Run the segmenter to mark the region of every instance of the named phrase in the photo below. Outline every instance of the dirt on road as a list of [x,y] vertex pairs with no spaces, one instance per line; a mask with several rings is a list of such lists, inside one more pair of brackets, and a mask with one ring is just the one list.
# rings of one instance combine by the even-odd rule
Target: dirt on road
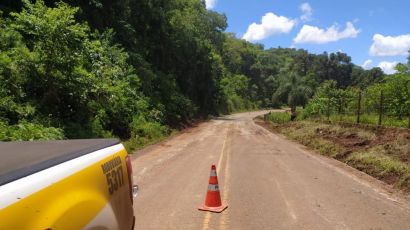
[[[243,113],[219,118],[198,125],[168,140],[135,153],[133,161],[134,179],[140,186],[140,192],[134,203],[136,222],[136,229],[320,229],[410,229],[410,204],[408,200],[396,194],[381,182],[340,162],[309,152],[302,146],[268,131],[254,123],[251,119],[266,112]],[[211,164],[216,164],[217,168],[222,201],[230,207],[220,214],[198,211],[197,207],[204,202]]]

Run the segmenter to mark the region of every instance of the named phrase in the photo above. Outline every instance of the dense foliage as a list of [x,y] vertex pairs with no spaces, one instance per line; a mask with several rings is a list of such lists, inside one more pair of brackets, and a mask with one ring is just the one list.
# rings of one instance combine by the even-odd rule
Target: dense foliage
[[[343,53],[311,54],[302,49],[274,48],[265,50],[262,45],[250,43],[236,38],[234,34],[225,33],[227,22],[226,16],[206,10],[204,0],[126,0],[112,1],[108,0],[64,1],[43,0],[25,1],[1,1],[0,8],[2,12],[0,19],[0,140],[54,139],[115,136],[125,139],[154,139],[164,136],[169,130],[167,126],[175,127],[188,120],[213,114],[227,113],[264,107],[276,107],[288,104],[293,108],[306,105],[318,86],[325,81],[334,80],[335,87],[343,89],[355,87],[363,89],[378,82],[382,85],[383,73],[378,67],[367,71],[353,64],[349,56]],[[399,108],[402,104],[402,98],[391,104],[401,115],[406,108]],[[34,130],[21,135],[22,130]],[[408,100],[408,93],[401,96]],[[392,80],[391,84],[400,84]]]
[[390,76],[386,76],[383,80],[364,89],[353,87],[343,89],[337,88],[337,82],[332,80],[324,82],[318,88],[314,97],[310,100],[303,113],[304,117],[319,117],[323,115],[329,119],[332,115],[337,115],[339,120],[348,120],[350,115],[350,122],[357,122],[357,115],[361,116],[364,123],[377,124],[383,124],[407,127],[410,125],[410,75],[406,69],[402,69],[398,66],[398,72]]

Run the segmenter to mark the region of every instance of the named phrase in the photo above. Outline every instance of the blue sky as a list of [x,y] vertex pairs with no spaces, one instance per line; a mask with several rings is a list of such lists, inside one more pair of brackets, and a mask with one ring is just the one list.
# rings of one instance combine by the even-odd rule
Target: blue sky
[[289,47],[302,48],[314,53],[342,51],[351,56],[353,63],[368,68],[379,66],[387,73],[392,73],[394,65],[399,62],[406,62],[410,45],[410,0],[404,0],[385,1],[379,0],[320,0],[314,1],[278,0],[206,0],[207,8],[225,14],[228,19],[228,32],[234,32],[238,38],[242,38],[252,42],[264,44],[265,48],[278,47]]

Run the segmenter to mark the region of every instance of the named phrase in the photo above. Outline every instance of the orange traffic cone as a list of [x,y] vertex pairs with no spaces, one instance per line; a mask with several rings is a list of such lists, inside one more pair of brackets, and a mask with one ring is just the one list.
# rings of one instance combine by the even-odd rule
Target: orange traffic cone
[[212,165],[211,170],[209,182],[208,189],[205,201],[205,205],[202,205],[198,207],[199,210],[206,211],[215,212],[220,213],[221,212],[229,206],[225,205],[222,205],[219,188],[217,176],[216,169],[215,165]]

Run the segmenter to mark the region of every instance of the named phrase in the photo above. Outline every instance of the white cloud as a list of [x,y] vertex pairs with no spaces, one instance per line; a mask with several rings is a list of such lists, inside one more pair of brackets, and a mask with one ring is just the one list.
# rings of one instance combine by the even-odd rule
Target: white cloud
[[369,53],[370,55],[377,56],[391,56],[404,55],[408,55],[408,51],[410,48],[410,34],[393,37],[391,36],[384,36],[380,34],[375,34],[373,37],[373,43],[370,48]]
[[217,0],[205,0],[206,8],[207,9],[213,9],[215,6],[217,2]]
[[362,68],[367,70],[370,69],[371,69],[371,65],[373,61],[369,59],[365,61],[361,66]]
[[299,8],[302,12],[303,13],[300,18],[303,21],[310,21],[311,19],[312,13],[312,9],[309,3],[306,2],[302,4],[299,7]]
[[294,43],[298,44],[302,43],[321,44],[338,41],[338,40],[348,38],[356,38],[359,32],[360,34],[360,30],[356,29],[351,22],[347,22],[345,30],[339,31],[339,26],[335,25],[330,27],[325,30],[317,27],[308,25],[304,25],[297,35],[294,39]]
[[383,61],[379,63],[378,66],[379,67],[387,74],[393,74],[397,72],[395,69],[395,68],[398,63],[399,62],[389,62]]
[[290,19],[283,16],[278,16],[271,12],[264,14],[261,20],[261,24],[253,23],[249,25],[247,31],[242,38],[248,41],[257,41],[262,40],[272,35],[284,33],[289,33],[295,25],[295,20]]

